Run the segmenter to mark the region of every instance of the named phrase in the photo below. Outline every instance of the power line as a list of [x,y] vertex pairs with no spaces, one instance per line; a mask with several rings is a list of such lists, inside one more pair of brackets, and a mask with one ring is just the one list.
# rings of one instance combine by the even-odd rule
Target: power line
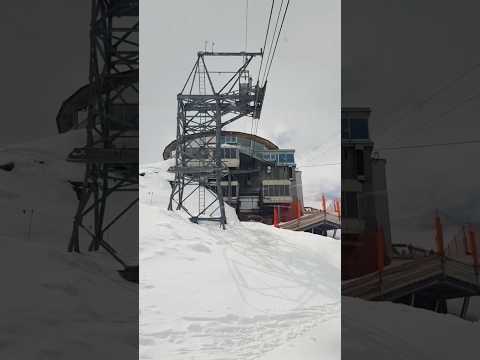
[[480,139],[478,140],[470,140],[454,142],[437,143],[423,144],[408,145],[393,147],[388,147],[378,148],[374,150],[381,151],[401,150],[408,149],[429,148],[434,147],[451,146],[458,145],[475,144],[480,143]]
[[340,163],[342,162],[338,162],[334,163],[327,163],[319,164],[303,165],[299,165],[299,167],[304,167],[302,168],[309,167],[317,167],[334,166],[342,164]]
[[[458,82],[464,79],[468,75],[480,67],[480,63],[477,63],[463,72],[458,76],[447,82],[432,92],[424,98],[420,100],[415,102],[409,106],[412,109],[406,114],[413,112],[417,109],[422,107],[430,102],[439,95],[445,91],[451,88]],[[390,117],[395,114],[399,112],[399,110],[394,110],[389,112],[385,115],[381,115],[381,117]],[[388,127],[383,133],[383,135],[389,131],[391,131],[393,127]],[[399,121],[405,120],[407,116],[405,116]],[[406,111],[400,111],[401,113]]]
[[[438,120],[454,112],[458,109],[462,107],[464,105],[470,102],[479,96],[480,96],[480,92],[477,93],[466,98],[461,100],[461,101],[454,104],[449,108],[436,116],[429,119],[427,117],[425,120],[420,122],[421,127],[419,129],[423,129],[430,124],[435,120]],[[399,132],[392,140],[394,140],[398,139],[401,135]]]
[[423,121],[422,128],[424,128],[428,125],[434,120],[438,120],[438,119],[446,116],[455,111],[464,105],[470,102],[479,96],[480,96],[480,92],[477,93],[468,97],[457,103],[456,103],[451,107],[445,111],[441,113],[436,117],[433,118],[429,120],[427,119],[424,123]]

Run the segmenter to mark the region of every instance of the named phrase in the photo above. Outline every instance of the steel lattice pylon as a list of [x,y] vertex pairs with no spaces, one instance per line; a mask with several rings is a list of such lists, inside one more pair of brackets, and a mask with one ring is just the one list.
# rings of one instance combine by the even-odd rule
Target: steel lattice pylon
[[[222,129],[227,125],[243,117],[248,116],[258,119],[261,111],[266,85],[260,86],[258,80],[256,85],[252,87],[252,80],[250,76],[249,66],[254,58],[263,55],[262,51],[257,53],[245,52],[212,52],[202,51],[197,53],[197,60],[182,90],[177,96],[177,129],[175,159],[175,166],[171,169],[175,174],[168,209],[173,211],[174,205],[177,210],[182,209],[188,213],[192,221],[197,223],[201,220],[218,221],[224,229],[226,220],[223,196],[221,185],[222,178],[228,175],[228,169],[222,161],[222,149],[221,145]],[[235,59],[244,59],[236,71],[226,72],[212,71],[208,69],[205,58],[220,57]],[[224,74],[230,74],[228,79],[221,79]],[[191,201],[194,196],[198,196],[198,201]],[[206,201],[206,193],[210,194],[209,201]]]
[[[85,147],[74,149],[69,156],[70,161],[86,163],[86,170],[84,180],[79,192],[79,203],[74,220],[73,229],[68,250],[79,252],[79,232],[81,227],[91,238],[89,250],[98,250],[101,246],[105,249],[121,263],[127,266],[112,246],[105,241],[104,234],[130,209],[138,203],[138,137],[139,113],[138,108],[139,24],[138,20],[139,2],[130,0],[92,0],[90,36],[90,68],[89,72],[90,100],[88,109],[87,142]],[[113,194],[120,192],[133,192],[136,198],[107,219],[106,213],[108,200]],[[93,220],[93,226],[90,230],[85,223],[87,218]]]

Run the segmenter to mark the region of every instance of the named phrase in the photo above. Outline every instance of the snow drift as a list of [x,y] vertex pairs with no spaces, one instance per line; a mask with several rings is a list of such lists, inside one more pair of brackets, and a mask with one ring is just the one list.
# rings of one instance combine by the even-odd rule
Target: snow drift
[[[114,353],[116,359],[133,359],[137,357],[138,341],[138,286],[123,280],[117,272],[119,266],[106,252],[74,254],[66,252],[77,202],[76,196],[68,181],[83,179],[84,166],[65,162],[66,157],[73,147],[81,146],[84,141],[84,131],[74,131],[67,134],[25,144],[0,148],[0,164],[13,164],[9,170],[0,169],[0,229],[2,280],[0,319],[0,358],[5,359],[109,359]],[[109,235],[112,243],[134,255],[138,238],[137,215],[135,211]],[[81,245],[84,251],[89,244],[84,237]],[[129,259],[136,262],[135,255]]]
[[[271,226],[257,223],[240,223],[232,208],[227,209],[227,230],[221,230],[217,224],[192,224],[183,212],[170,212],[166,210],[170,193],[169,176],[166,172],[169,161],[142,167],[141,172],[146,174],[140,178],[140,359],[262,359],[276,349],[281,352],[274,359],[290,359],[299,358],[303,360],[323,358],[340,359],[340,241],[310,234],[277,229]],[[308,351],[301,345],[310,343]]]
[[388,359],[392,360],[419,359],[443,359],[447,360],[461,358],[463,354],[474,354],[478,352],[478,338],[480,334],[480,324],[463,320],[453,315],[440,314],[430,311],[387,302],[370,302],[344,297],[342,301],[342,359]]

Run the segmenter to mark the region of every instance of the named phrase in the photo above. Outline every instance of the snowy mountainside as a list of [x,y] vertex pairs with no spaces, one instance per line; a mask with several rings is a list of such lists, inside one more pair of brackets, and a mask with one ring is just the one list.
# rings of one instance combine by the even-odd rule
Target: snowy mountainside
[[[78,201],[69,181],[83,181],[85,165],[67,162],[66,158],[73,148],[83,146],[85,142],[85,131],[77,130],[24,144],[12,145],[0,149],[0,165],[4,164],[13,163],[15,167],[10,171],[0,170],[0,214],[8,226],[3,226],[0,230],[0,235],[28,238],[28,230],[31,217],[30,238],[47,241],[59,247],[66,249],[72,228],[73,220]],[[134,209],[124,216],[119,226],[115,225],[106,234],[106,239],[121,252],[127,256],[127,260],[133,264],[137,263],[138,214]],[[136,195],[123,194],[111,196],[107,208],[106,219],[111,218],[122,206],[129,203],[129,198]],[[84,250],[89,246],[87,236],[82,232],[83,240],[81,246]]]
[[[67,253],[67,247],[77,203],[77,199],[68,180],[82,180],[85,166],[69,163],[65,159],[72,148],[84,145],[85,131],[73,131],[66,134],[23,144],[7,146],[0,149],[0,165],[14,164],[0,170],[0,263],[2,267],[2,288],[0,316],[0,359],[87,359],[110,358],[112,354],[119,352],[115,359],[131,359],[137,356],[137,330],[138,286],[123,280],[116,271],[121,268],[106,252],[86,253],[87,239],[83,237],[81,246],[84,251],[80,254]],[[131,234],[136,241],[137,213],[129,221],[117,227],[112,234]],[[110,241],[120,245],[120,241]]]
[[478,352],[478,339],[480,335],[480,323],[473,323],[448,314],[440,314],[430,311],[387,302],[369,302],[353,298],[343,297],[342,302],[342,359],[385,359],[398,360],[413,359],[417,360],[438,359],[446,360],[462,358],[463,354],[474,354]]
[[[304,354],[303,360],[323,358],[339,359],[340,335],[340,241],[311,234],[278,229],[264,224],[239,222],[232,207],[227,208],[227,230],[221,230],[217,224],[192,224],[184,212],[166,211],[171,188],[168,181],[172,176],[165,171],[172,164],[168,161],[141,167],[140,188],[140,359],[263,359],[271,352],[286,346],[295,353],[295,343],[311,342],[309,354]],[[324,348],[324,342],[310,340],[320,327],[329,346]],[[295,356],[284,357],[280,356],[275,359],[291,359]]]

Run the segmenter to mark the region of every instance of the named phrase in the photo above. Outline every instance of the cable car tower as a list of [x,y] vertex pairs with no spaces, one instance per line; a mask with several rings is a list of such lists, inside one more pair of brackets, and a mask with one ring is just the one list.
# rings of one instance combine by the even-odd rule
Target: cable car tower
[[[139,123],[138,94],[139,42],[138,38],[139,22],[139,0],[92,0],[90,36],[89,102],[86,129],[86,146],[74,149],[69,155],[68,160],[85,164],[86,168],[84,179],[79,189],[78,196],[79,200],[68,250],[80,252],[79,237],[80,228],[84,230],[91,239],[89,250],[94,251],[102,247],[124,266],[129,268],[113,247],[104,238],[105,233],[122,218],[122,216],[138,202],[138,127]],[[106,208],[112,195],[120,192],[131,192],[131,199],[121,210]],[[87,226],[86,221],[93,221],[93,226]]]
[[[249,66],[254,58],[263,56],[263,49],[259,52],[213,52],[202,51],[198,52],[196,61],[181,92],[177,96],[177,129],[174,172],[175,174],[168,209],[184,210],[195,224],[202,220],[219,222],[224,229],[226,220],[223,194],[221,184],[222,178],[228,175],[228,168],[222,161],[222,128],[243,117],[259,119],[267,83],[260,87],[258,78],[256,84],[252,87],[252,79],[250,75]],[[243,59],[243,63],[234,71],[211,71],[207,65],[207,59],[212,60],[212,58]]]

